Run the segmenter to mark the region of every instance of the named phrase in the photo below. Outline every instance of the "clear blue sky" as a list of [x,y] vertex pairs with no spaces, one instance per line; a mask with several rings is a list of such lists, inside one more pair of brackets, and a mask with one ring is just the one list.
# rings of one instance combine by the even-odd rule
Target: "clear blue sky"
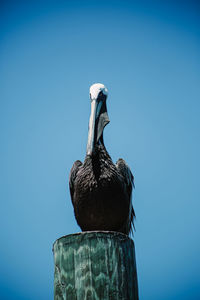
[[86,148],[88,123],[90,111],[89,86],[96,82],[104,83],[109,90],[108,111],[111,122],[105,129],[105,144],[114,161],[121,157],[125,159],[134,173],[136,187],[133,200],[137,217],[135,238],[139,286],[141,300],[200,300],[200,241],[199,237],[200,223],[200,199],[199,195],[200,145],[199,134],[200,130],[199,63],[200,44],[199,9],[198,1],[19,1],[1,1],[0,16],[0,138],[1,142],[0,153],[1,170],[0,175],[0,224],[1,228],[0,237],[0,300],[53,300],[53,274],[54,270],[52,244],[60,236],[81,231],[75,221],[69,193],[68,180],[70,168],[76,159],[84,160]]

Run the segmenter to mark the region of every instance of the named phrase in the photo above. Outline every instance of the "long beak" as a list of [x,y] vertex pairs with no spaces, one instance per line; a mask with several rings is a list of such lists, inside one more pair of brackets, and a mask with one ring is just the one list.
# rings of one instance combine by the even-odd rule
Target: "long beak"
[[91,113],[89,123],[88,141],[87,146],[87,155],[91,155],[90,156],[93,154],[96,143],[98,142],[103,132],[104,127],[109,123],[109,119],[107,113],[106,103],[101,101],[93,100],[91,103]]

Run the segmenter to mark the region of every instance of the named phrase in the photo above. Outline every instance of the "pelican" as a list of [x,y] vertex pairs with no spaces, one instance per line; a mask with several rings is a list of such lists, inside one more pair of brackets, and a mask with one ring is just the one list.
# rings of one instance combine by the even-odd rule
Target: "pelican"
[[88,138],[86,156],[83,164],[80,160],[75,161],[71,169],[69,177],[69,183],[71,198],[74,209],[75,218],[82,231],[116,231],[128,235],[133,231],[134,225],[135,213],[132,204],[132,190],[134,186],[134,178],[130,169],[124,160],[121,158],[114,164],[104,145],[103,132],[106,125],[110,122],[108,116],[106,102],[108,94],[107,88],[103,84],[97,83],[90,86],[91,113],[89,123]]

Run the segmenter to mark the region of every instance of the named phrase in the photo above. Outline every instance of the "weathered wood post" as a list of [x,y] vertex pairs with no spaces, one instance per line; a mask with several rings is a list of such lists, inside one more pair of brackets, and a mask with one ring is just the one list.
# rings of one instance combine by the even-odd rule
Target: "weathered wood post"
[[138,290],[136,266],[134,242],[127,236],[121,233],[116,232],[96,231],[92,231],[68,235],[60,238],[54,243],[53,247],[55,267],[54,280],[54,300],[138,300]]

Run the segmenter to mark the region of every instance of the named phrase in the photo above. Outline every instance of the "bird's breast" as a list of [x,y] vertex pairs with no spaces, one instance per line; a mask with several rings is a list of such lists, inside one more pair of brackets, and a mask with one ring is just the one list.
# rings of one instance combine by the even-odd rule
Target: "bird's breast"
[[83,230],[94,230],[98,229],[111,230],[116,230],[121,227],[128,215],[129,209],[127,198],[127,194],[124,187],[124,182],[115,165],[107,160],[103,159],[96,161],[88,158],[79,170],[76,177],[75,184],[74,207],[76,218],[78,223]]

